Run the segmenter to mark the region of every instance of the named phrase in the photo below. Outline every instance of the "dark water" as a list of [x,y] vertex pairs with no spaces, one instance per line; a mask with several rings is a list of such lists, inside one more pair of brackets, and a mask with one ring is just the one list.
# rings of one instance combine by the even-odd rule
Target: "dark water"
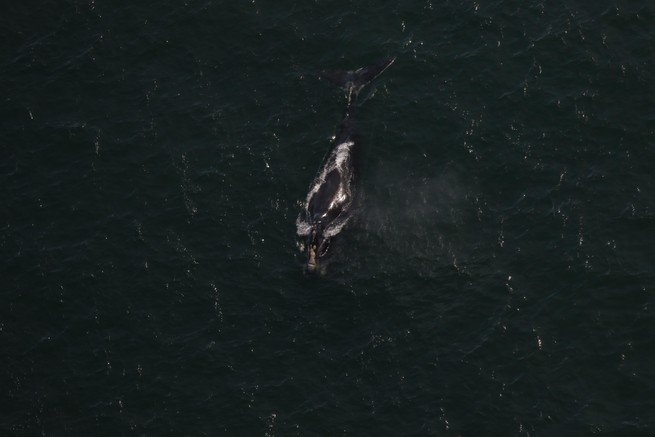
[[[542,435],[655,432],[655,187],[651,170],[655,162],[655,6],[648,0],[553,1],[253,2],[47,2],[38,7],[21,1],[6,5],[0,18],[0,132],[1,378],[0,428],[3,435]],[[294,218],[345,108],[342,92],[315,77],[319,68],[358,68],[388,55],[398,59],[360,99],[358,132],[363,154],[360,214],[339,238],[325,276],[305,275],[295,236]]]

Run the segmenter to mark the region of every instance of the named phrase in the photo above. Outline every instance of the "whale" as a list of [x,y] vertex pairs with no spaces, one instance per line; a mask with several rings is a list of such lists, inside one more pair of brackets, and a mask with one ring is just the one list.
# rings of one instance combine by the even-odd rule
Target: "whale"
[[321,76],[345,90],[346,106],[345,115],[338,126],[337,131],[323,160],[310,186],[301,210],[296,220],[297,236],[307,238],[304,248],[306,252],[306,269],[315,271],[329,255],[331,242],[344,228],[351,219],[356,197],[356,184],[357,178],[355,160],[357,145],[353,135],[353,121],[358,93],[368,84],[393,64],[396,58],[379,61],[371,65],[355,70],[326,70],[321,72]]

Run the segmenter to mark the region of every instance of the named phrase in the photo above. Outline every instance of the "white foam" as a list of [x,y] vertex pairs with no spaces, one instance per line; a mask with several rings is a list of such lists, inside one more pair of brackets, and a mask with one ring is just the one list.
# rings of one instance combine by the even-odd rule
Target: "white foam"
[[[320,189],[325,182],[328,174],[336,169],[341,175],[348,170],[346,166],[350,158],[350,154],[355,143],[352,141],[347,141],[336,145],[329,157],[325,165],[316,176],[307,195],[304,207],[306,213],[311,199]],[[338,234],[348,222],[349,218],[338,218],[331,222],[324,231],[324,235],[329,238]],[[338,204],[348,202],[351,195],[349,186],[340,183],[339,189],[331,203],[330,208],[332,208]],[[301,213],[296,220],[297,236],[307,236],[311,233],[312,227],[305,214]]]
[[323,234],[327,237],[330,238],[335,236],[339,233],[341,232],[341,231],[348,222],[349,221],[349,217],[339,222],[335,221],[325,230]]
[[311,226],[307,221],[302,219],[299,215],[296,221],[297,235],[302,237],[307,236],[310,234],[311,230]]
[[313,196],[320,188],[325,181],[327,175],[336,168],[343,169],[344,165],[348,160],[350,156],[351,149],[354,144],[351,140],[337,145],[330,157],[328,163],[322,168],[321,172],[317,175],[307,196],[306,201],[306,207],[309,203],[309,202]]
[[344,163],[348,159],[350,154],[351,148],[354,144],[354,142],[350,141],[349,142],[345,142],[338,145],[335,151],[335,161],[336,167],[342,168]]

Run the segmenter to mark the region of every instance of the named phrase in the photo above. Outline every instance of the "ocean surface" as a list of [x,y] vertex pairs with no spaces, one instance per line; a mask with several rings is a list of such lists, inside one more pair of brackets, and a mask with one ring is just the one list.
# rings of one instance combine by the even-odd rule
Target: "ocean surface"
[[[654,435],[655,423],[655,5],[651,0],[455,1],[155,1],[113,2],[66,0],[40,4],[9,2],[0,16],[0,388],[0,435],[241,435],[245,436],[384,435]],[[334,242],[332,256],[321,275],[306,272],[294,224],[308,189],[345,111],[344,92],[318,77],[322,69],[363,67],[388,56],[397,61],[359,96],[356,131],[361,154],[358,214]]]

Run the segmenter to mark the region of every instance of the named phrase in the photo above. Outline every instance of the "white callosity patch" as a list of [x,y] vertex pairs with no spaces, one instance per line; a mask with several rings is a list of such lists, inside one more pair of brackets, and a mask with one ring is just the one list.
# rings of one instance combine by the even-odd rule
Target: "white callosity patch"
[[[304,211],[298,217],[296,221],[297,233],[300,236],[307,236],[311,231],[313,224],[309,222],[311,215],[308,209],[312,198],[326,181],[327,175],[331,172],[336,169],[340,176],[340,181],[338,189],[328,208],[332,209],[341,203],[343,211],[347,211],[352,199],[352,194],[350,185],[351,177],[351,163],[350,163],[354,142],[350,141],[346,141],[337,145],[326,160],[324,165],[319,171],[312,183],[304,205]],[[338,234],[348,221],[348,216],[342,214],[326,226],[323,232],[326,237],[332,237]]]

